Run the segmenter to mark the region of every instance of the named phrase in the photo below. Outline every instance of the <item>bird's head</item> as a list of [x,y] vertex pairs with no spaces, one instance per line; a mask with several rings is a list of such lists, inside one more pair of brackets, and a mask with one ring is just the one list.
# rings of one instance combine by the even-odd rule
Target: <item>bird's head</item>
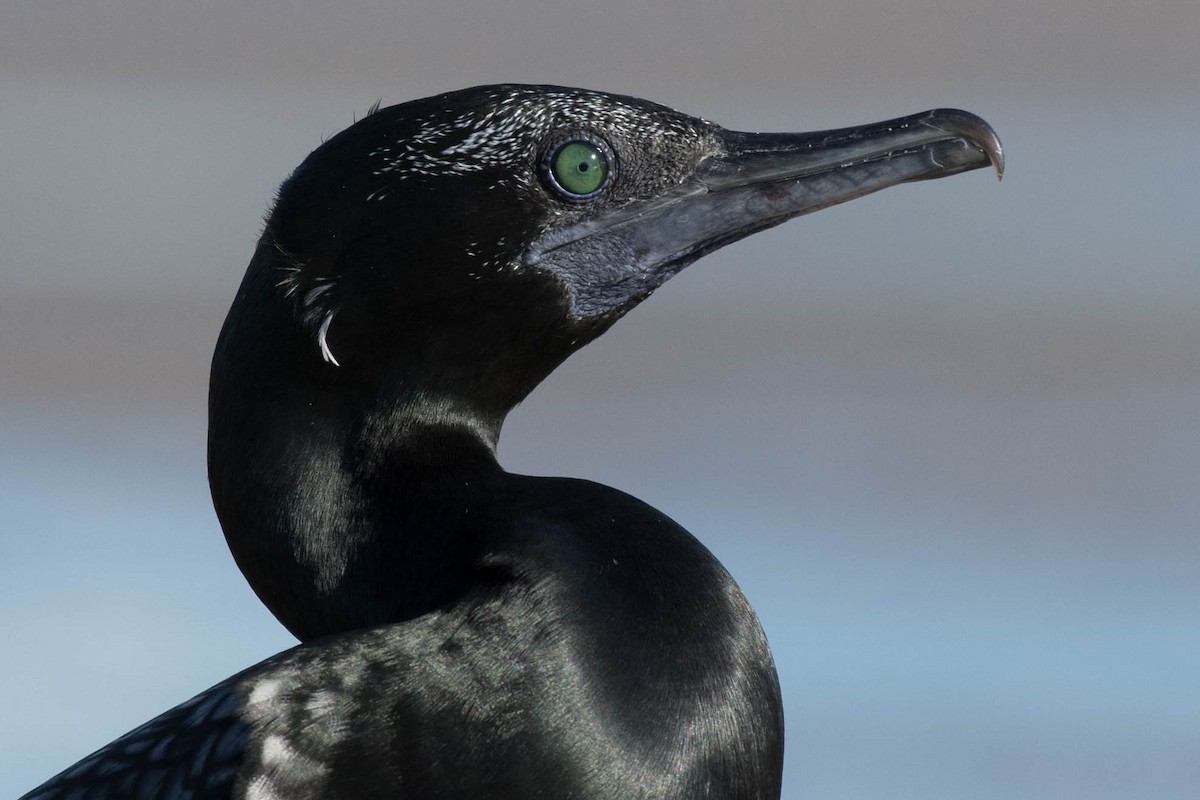
[[640,99],[562,87],[506,85],[473,88],[378,110],[324,143],[284,182],[251,271],[270,271],[273,297],[255,301],[287,304],[293,325],[308,337],[308,366],[334,381],[399,369],[408,381],[484,385],[497,406],[511,407],[566,356],[592,339],[686,265],[713,250],[788,219],[902,182],[939,177],[1002,162],[1000,143],[985,122],[965,112],[942,109],[873,125],[803,134],[742,134]]

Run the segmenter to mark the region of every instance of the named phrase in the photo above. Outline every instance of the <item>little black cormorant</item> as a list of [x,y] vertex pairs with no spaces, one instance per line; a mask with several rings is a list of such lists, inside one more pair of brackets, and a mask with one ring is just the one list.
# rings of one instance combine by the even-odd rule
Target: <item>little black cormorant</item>
[[999,141],[984,121],[963,111],[937,110],[873,125],[803,134],[741,134],[639,99],[561,87],[508,85],[475,88],[381,109],[325,142],[285,181],[220,336],[211,371],[209,477],[217,512],[234,557],[260,598],[302,644],[230,678],[84,759],[26,798],[778,798],[783,752],[782,706],[772,657],[757,619],[733,579],[702,544],[666,516],[634,498],[594,482],[507,474],[496,462],[496,444],[505,415],[570,354],[590,342],[677,272],[708,252],[788,219],[890,186],[1003,164]]

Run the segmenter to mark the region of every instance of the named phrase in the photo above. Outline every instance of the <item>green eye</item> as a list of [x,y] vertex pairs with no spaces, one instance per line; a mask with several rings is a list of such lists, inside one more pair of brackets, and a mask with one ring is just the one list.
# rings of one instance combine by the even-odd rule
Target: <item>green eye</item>
[[574,139],[563,143],[551,151],[549,161],[549,170],[554,186],[571,199],[586,199],[596,194],[606,186],[610,176],[610,164],[606,149],[598,143],[583,139]]

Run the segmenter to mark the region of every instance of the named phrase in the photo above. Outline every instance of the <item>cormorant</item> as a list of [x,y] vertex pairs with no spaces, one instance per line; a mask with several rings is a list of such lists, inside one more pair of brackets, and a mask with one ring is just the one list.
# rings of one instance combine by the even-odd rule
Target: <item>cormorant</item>
[[639,99],[561,87],[504,85],[473,88],[378,110],[321,145],[284,183],[221,334],[213,364],[210,399],[209,478],[218,515],[237,562],[266,606],[304,643],[234,676],[91,755],[26,798],[480,798],[777,798],[781,789],[783,712],[772,658],[758,621],[733,579],[698,540],[660,512],[619,491],[587,481],[509,475],[496,462],[495,447],[504,416],[563,360],[596,337],[678,271],[708,252],[793,217],[894,185],[1003,164],[1000,143],[986,122],[961,110],[936,110],[878,124],[807,134],[741,134]]

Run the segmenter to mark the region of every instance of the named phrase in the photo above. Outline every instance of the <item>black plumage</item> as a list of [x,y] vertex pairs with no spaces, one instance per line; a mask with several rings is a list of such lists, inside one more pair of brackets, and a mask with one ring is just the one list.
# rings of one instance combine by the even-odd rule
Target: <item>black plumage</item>
[[984,122],[966,112],[942,110],[869,126],[810,134],[740,134],[635,98],[546,86],[492,86],[466,90],[379,110],[317,148],[284,184],[218,342],[211,382],[209,464],[214,501],[230,547],[256,593],[303,644],[232,678],[91,756],[27,797],[438,797],[771,798],[779,796],[783,739],[782,706],[770,652],[756,617],[730,575],[696,539],[652,507],[613,489],[586,481],[509,475],[495,460],[504,415],[569,355],[595,338],[671,276],[707,252],[786,219],[895,184],[1002,164],[999,142]]

